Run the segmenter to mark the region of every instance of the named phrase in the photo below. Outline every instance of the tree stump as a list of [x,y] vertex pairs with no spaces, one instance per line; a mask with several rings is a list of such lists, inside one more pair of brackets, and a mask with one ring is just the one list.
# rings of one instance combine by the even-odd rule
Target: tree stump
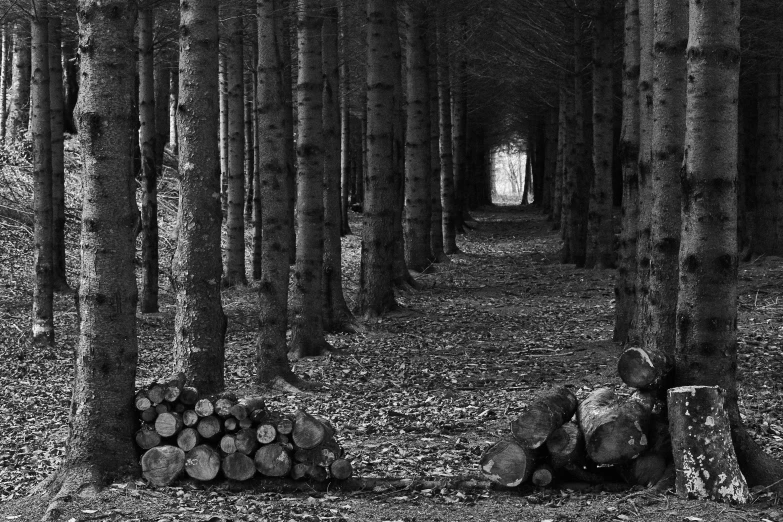
[[730,424],[724,408],[724,391],[717,387],[707,386],[686,386],[668,389],[669,422],[676,472],[676,490],[678,495],[689,498],[706,499],[743,504],[749,501],[749,491],[746,481],[739,468],[731,437]]
[[497,484],[508,487],[516,487],[530,478],[534,468],[534,456],[532,450],[513,441],[503,440],[498,442],[486,450],[479,463],[483,473],[488,479]]
[[157,446],[145,452],[141,459],[142,473],[145,479],[150,483],[156,486],[165,486],[171,484],[182,472],[185,467],[185,453],[180,448],[167,445],[165,446]]
[[578,400],[570,389],[563,387],[558,387],[541,394],[535,398],[511,424],[512,433],[517,442],[531,449],[535,449],[543,445],[550,434],[572,418],[577,409]]

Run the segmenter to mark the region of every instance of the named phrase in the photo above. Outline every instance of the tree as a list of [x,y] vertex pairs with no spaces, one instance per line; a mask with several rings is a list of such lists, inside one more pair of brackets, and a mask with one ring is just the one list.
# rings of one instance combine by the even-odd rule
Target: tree
[[140,5],[138,19],[139,31],[138,66],[139,88],[139,143],[141,154],[142,176],[142,205],[141,212],[142,246],[142,288],[141,313],[158,313],[158,288],[159,284],[157,183],[158,167],[156,160],[157,139],[156,120],[156,104],[154,82],[154,54],[153,43],[154,15],[152,2],[148,0]]
[[279,7],[277,0],[258,0],[258,93],[257,118],[259,141],[259,189],[257,193],[260,204],[254,205],[255,238],[259,242],[262,235],[259,280],[259,327],[256,348],[256,380],[261,384],[284,390],[300,383],[289,367],[287,356],[286,335],[288,318],[289,236],[293,224],[290,218],[288,152],[285,133],[285,113],[288,109],[283,92],[284,83],[281,53],[288,52],[278,37],[277,25],[281,24]]
[[431,207],[430,154],[430,118],[429,65],[427,45],[426,5],[421,1],[409,3],[406,7],[405,14],[407,32],[406,63],[408,72],[406,86],[407,114],[407,126],[405,142],[405,203],[404,208],[405,258],[408,268],[421,272],[431,263],[430,232]]
[[7,114],[8,78],[9,60],[11,52],[10,45],[10,35],[9,24],[4,22],[2,25],[0,35],[0,142],[5,141],[5,130]]
[[427,38],[429,51],[428,69],[429,75],[430,151],[430,197],[431,201],[430,232],[430,243],[432,259],[435,263],[448,262],[449,259],[444,250],[443,229],[443,213],[441,197],[442,190],[441,183],[440,138],[440,126],[439,119],[440,111],[438,81],[438,59],[436,29],[432,22],[434,13],[432,7],[427,11],[430,18],[427,28]]
[[137,292],[133,263],[134,256],[133,211],[135,205],[130,182],[134,178],[131,169],[133,116],[129,106],[134,93],[133,27],[136,16],[136,3],[120,0],[79,0],[78,9],[82,79],[76,117],[84,160],[82,180],[84,193],[81,236],[82,254],[79,291],[80,328],[75,357],[75,373],[67,450],[60,468],[41,488],[53,496],[46,518],[56,520],[63,505],[73,497],[95,495],[100,488],[118,478],[136,472],[139,464],[132,437],[135,421],[133,402],[137,358],[136,311]]
[[298,0],[297,8],[298,56],[297,100],[297,213],[296,262],[294,271],[293,304],[294,313],[290,351],[294,358],[322,355],[330,347],[324,337],[323,313],[324,223],[324,145],[322,111],[323,107],[322,97],[323,93],[321,29],[323,21],[320,11],[321,0]]
[[241,12],[237,5],[228,3],[226,11],[226,32],[228,33],[225,62],[227,88],[225,93],[227,108],[227,175],[227,206],[225,264],[222,283],[224,287],[246,284],[245,263],[244,220],[244,199],[245,195],[244,176],[244,93],[243,28]]
[[65,217],[65,196],[64,139],[64,104],[63,71],[61,59],[62,19],[56,16],[49,18],[49,40],[48,51],[51,136],[52,199],[52,283],[54,291],[70,291],[66,278]]
[[764,454],[743,427],[738,406],[737,373],[737,272],[738,268],[736,202],[737,151],[736,145],[738,88],[740,61],[740,2],[724,1],[717,2],[690,2],[690,22],[687,55],[687,99],[684,172],[682,179],[682,221],[679,263],[680,282],[677,307],[677,328],[675,362],[675,380],[677,385],[718,385],[726,391],[726,406],[732,426],[732,435],[741,469],[750,485],[766,485],[780,492],[783,475],[783,465]]
[[340,161],[341,181],[341,235],[345,236],[351,233],[348,217],[349,200],[352,168],[351,145],[353,131],[351,124],[350,101],[350,91],[351,83],[350,78],[349,55],[348,45],[346,41],[348,28],[348,23],[346,17],[346,0],[338,0],[338,7],[340,56],[339,65],[340,99],[340,121],[341,157]]
[[220,168],[216,139],[218,134],[218,11],[216,3],[211,0],[180,0],[180,48],[179,101],[178,109],[180,194],[177,221],[177,241],[173,264],[177,306],[175,320],[174,361],[176,370],[185,372],[190,383],[206,395],[220,390],[224,387],[224,341],[227,323],[222,307],[220,294],[221,276],[220,229],[221,225]]
[[323,252],[323,315],[324,329],[331,332],[352,331],[353,318],[344,297],[342,285],[341,208],[341,148],[340,127],[338,14],[336,0],[324,0],[322,33],[323,106],[322,115],[324,151],[323,168],[324,241]]
[[6,141],[13,142],[18,140],[20,133],[26,132],[28,128],[30,107],[29,103],[30,95],[31,63],[30,32],[30,25],[29,20],[22,18],[16,21],[14,25],[13,42],[13,50],[12,81],[9,96],[10,100],[8,114],[6,118],[5,137]]
[[397,196],[393,150],[394,130],[392,124],[394,113],[394,73],[393,40],[396,36],[391,17],[396,16],[395,1],[367,0],[367,109],[367,170],[365,183],[359,295],[357,300],[359,312],[366,318],[376,317],[396,308],[393,288],[394,214],[397,203]]
[[37,0],[35,4],[31,35],[31,103],[32,107],[31,130],[33,145],[33,170],[35,182],[34,199],[34,262],[35,283],[33,293],[33,342],[54,346],[52,238],[53,221],[52,204],[52,161],[49,78],[48,0]]
[[455,254],[459,252],[456,242],[457,211],[455,198],[452,133],[450,71],[448,37],[445,16],[445,8],[442,4],[438,10],[436,19],[437,47],[438,56],[437,61],[438,75],[439,113],[441,192],[444,250],[445,254]]
[[619,149],[623,181],[623,192],[621,213],[622,219],[617,272],[615,286],[615,323],[613,337],[615,341],[626,342],[635,312],[636,296],[636,249],[638,214],[638,178],[637,174],[639,150],[639,45],[639,0],[625,0],[623,79],[623,99],[622,126]]

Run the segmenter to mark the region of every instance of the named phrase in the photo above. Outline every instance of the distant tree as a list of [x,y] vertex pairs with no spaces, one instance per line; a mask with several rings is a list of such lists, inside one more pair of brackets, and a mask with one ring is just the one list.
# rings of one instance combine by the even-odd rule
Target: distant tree
[[5,135],[6,141],[16,141],[21,133],[27,132],[29,126],[31,63],[30,30],[29,18],[21,17],[14,23],[13,42],[13,50],[12,81],[9,96],[9,108],[6,120]]
[[224,388],[224,341],[227,323],[222,307],[220,293],[222,268],[220,246],[221,211],[220,204],[220,169],[216,138],[218,130],[218,8],[214,0],[180,0],[180,75],[178,112],[180,195],[177,219],[177,241],[172,270],[174,275],[177,307],[175,318],[174,353],[175,370],[186,372],[189,382],[203,393],[209,394]]
[[35,184],[34,197],[34,265],[35,283],[33,293],[33,340],[37,343],[54,345],[53,296],[52,233],[53,225],[52,202],[52,147],[49,81],[48,0],[35,0],[31,28],[31,103],[32,107],[31,134],[33,145],[32,163]]
[[52,283],[55,291],[70,291],[66,278],[65,208],[64,130],[65,126],[64,108],[63,70],[61,58],[62,28],[62,18],[54,16],[49,18],[49,39],[48,52],[51,128],[52,185]]
[[11,40],[11,33],[8,22],[3,22],[0,31],[0,142],[4,141],[5,137],[5,130],[7,114],[7,106],[9,66],[11,51],[10,38]]
[[350,78],[349,55],[348,44],[345,40],[348,36],[348,23],[346,17],[346,0],[339,0],[338,5],[340,54],[339,67],[340,97],[340,121],[341,157],[340,161],[341,179],[341,235],[345,236],[351,233],[348,217],[349,199],[351,183],[352,162],[351,153],[351,141],[353,131],[351,124],[350,99],[351,82]]
[[82,79],[76,117],[84,160],[82,178],[84,192],[81,237],[82,253],[79,292],[80,330],[74,360],[75,372],[67,449],[59,470],[41,485],[40,492],[49,494],[51,499],[45,520],[58,520],[65,505],[76,497],[94,495],[103,486],[138,471],[138,455],[132,436],[136,420],[133,403],[137,359],[136,304],[138,295],[134,273],[133,194],[131,190],[132,170],[133,115],[129,108],[134,92],[133,28],[136,16],[136,3],[122,0],[80,0],[78,8]]
[[367,168],[364,201],[359,294],[358,299],[359,313],[366,318],[379,316],[396,308],[393,287],[394,217],[397,195],[393,152],[394,128],[390,124],[394,117],[394,88],[395,62],[393,54],[393,40],[396,36],[392,19],[396,14],[396,0],[367,0],[367,104]]
[[456,242],[457,211],[455,197],[452,134],[452,128],[449,44],[445,7],[441,5],[438,10],[436,31],[437,35],[439,112],[441,175],[441,194],[443,227],[444,254],[454,254],[459,252]]
[[441,183],[440,140],[440,129],[439,118],[440,112],[438,82],[438,56],[436,31],[433,8],[429,7],[427,12],[429,19],[427,27],[428,66],[429,92],[430,134],[430,172],[429,176],[430,180],[431,215],[430,220],[430,243],[432,259],[436,263],[447,262],[450,260],[444,251],[443,228],[443,213],[441,197],[442,189]]

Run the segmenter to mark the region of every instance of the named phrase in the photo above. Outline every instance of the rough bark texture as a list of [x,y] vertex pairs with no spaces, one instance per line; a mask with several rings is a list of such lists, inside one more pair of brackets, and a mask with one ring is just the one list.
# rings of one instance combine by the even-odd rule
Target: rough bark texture
[[396,37],[391,17],[396,16],[395,1],[367,0],[368,25],[367,30],[367,168],[364,199],[360,283],[358,298],[358,310],[366,318],[375,317],[397,308],[392,285],[394,245],[394,214],[396,205],[397,185],[393,154],[394,129],[390,124],[394,117],[394,63],[392,39]]
[[341,193],[340,197],[341,221],[341,235],[345,236],[351,234],[348,218],[349,199],[351,182],[352,148],[352,135],[350,105],[350,87],[351,89],[348,45],[346,41],[348,26],[346,18],[346,0],[338,0],[340,62],[339,67],[340,99],[340,130],[341,150],[340,163]]
[[576,412],[578,401],[572,391],[564,387],[560,387],[548,391],[539,395],[526,406],[518,417],[511,422],[511,429],[515,439],[521,444],[532,449],[542,446],[550,435],[573,417]]
[[[160,49],[154,61],[154,69],[153,73],[154,79],[155,105],[155,162],[158,172],[158,178],[163,176],[163,163],[165,148],[170,138],[170,109],[169,102],[171,70],[176,67],[176,60],[172,59],[177,55],[170,49]],[[158,15],[159,23],[163,23],[165,18],[163,13]]]
[[158,170],[155,156],[157,144],[155,113],[156,105],[154,83],[153,31],[154,25],[154,16],[151,2],[145,2],[139,10],[138,65],[139,89],[139,143],[141,154],[142,176],[142,203],[141,207],[142,237],[142,270],[141,313],[158,313],[159,264],[158,259],[157,180]]
[[655,13],[654,28],[654,67],[651,185],[651,191],[655,194],[651,211],[649,294],[648,310],[651,322],[644,340],[644,346],[650,354],[662,354],[668,359],[673,359],[676,333],[676,308],[678,285],[678,255],[680,239],[680,172],[682,168],[685,121],[686,68],[685,49],[687,45],[688,11],[686,0],[654,0]]
[[558,115],[556,109],[552,108],[547,111],[547,115],[545,125],[544,171],[543,175],[542,200],[543,210],[550,220],[554,220],[554,204],[556,189],[556,181],[557,149],[558,145],[557,141],[558,131],[557,119]]
[[563,205],[565,196],[566,186],[565,158],[566,150],[568,98],[567,92],[565,86],[565,81],[563,78],[559,83],[557,122],[557,144],[555,168],[555,183],[553,197],[553,230],[561,230],[561,236],[564,231],[562,224],[565,219]]
[[8,72],[11,50],[10,40],[11,34],[8,23],[3,23],[0,32],[0,142],[4,142],[6,125],[7,111],[8,81]]
[[227,88],[226,95],[228,136],[227,151],[226,232],[226,242],[224,266],[222,283],[224,287],[246,284],[244,236],[244,154],[245,150],[244,129],[244,99],[243,26],[241,12],[237,7],[230,6],[227,10],[226,31],[228,35],[226,47],[226,74]]
[[64,126],[64,105],[63,72],[61,57],[62,21],[60,17],[49,17],[49,82],[51,138],[52,200],[52,283],[55,291],[69,291],[66,274],[65,235],[65,201],[64,144],[63,140]]
[[431,200],[430,237],[431,259],[436,263],[445,262],[449,260],[444,251],[442,218],[441,184],[439,144],[440,138],[439,115],[439,96],[437,80],[438,75],[437,64],[438,59],[436,34],[434,24],[430,23],[427,30],[428,46],[430,50],[428,63],[429,71],[430,142],[430,196]]
[[622,228],[620,235],[615,292],[615,319],[613,341],[626,342],[635,313],[636,299],[636,272],[637,268],[636,253],[638,217],[638,170],[639,148],[639,56],[639,15],[638,0],[625,0],[623,78],[622,82],[623,98],[622,124],[619,150],[622,172],[623,189],[621,213]]
[[221,267],[220,238],[221,217],[220,198],[220,169],[216,138],[218,134],[218,6],[210,0],[182,0],[180,6],[180,46],[179,103],[178,107],[180,196],[177,220],[177,243],[173,263],[177,306],[175,320],[174,361],[176,371],[185,371],[190,384],[206,395],[220,390],[224,387],[224,341],[227,322],[222,309],[220,290]]
[[[244,199],[244,220],[249,223],[252,218],[254,195],[256,188],[257,169],[255,164],[258,147],[258,137],[255,131],[256,124],[255,117],[255,107],[257,98],[255,86],[257,82],[255,76],[255,64],[250,70],[244,70],[244,161],[244,186],[245,190]],[[258,60],[257,39],[251,34],[251,52],[250,63],[256,64]]]
[[612,55],[613,47],[612,12],[613,2],[603,0],[593,21],[593,111],[592,115],[593,127],[593,159],[594,175],[590,190],[590,199],[588,217],[588,236],[585,266],[589,268],[605,269],[614,267],[614,232],[612,220],[612,186],[614,127],[614,109],[612,83]]
[[724,407],[724,392],[715,386],[686,386],[669,389],[668,394],[669,415],[676,475],[676,490],[678,495],[689,498],[705,499],[743,504],[750,500],[750,493],[745,478],[740,471],[730,436],[730,422]]
[[47,519],[57,519],[63,503],[73,496],[95,495],[101,487],[121,477],[138,471],[138,459],[133,440],[135,418],[134,387],[137,359],[136,316],[137,292],[133,263],[134,253],[133,212],[135,205],[130,182],[133,178],[131,170],[133,115],[129,109],[134,96],[133,65],[133,27],[136,16],[135,4],[120,0],[81,0],[78,5],[82,81],[79,104],[76,113],[84,162],[82,178],[84,192],[81,236],[82,254],[79,291],[80,315],[79,339],[75,356],[75,372],[67,450],[60,469],[49,486],[55,497],[47,513]]
[[294,312],[290,352],[296,358],[321,355],[329,346],[324,338],[323,317],[323,299],[324,205],[323,189],[324,143],[322,115],[322,56],[321,33],[323,19],[320,13],[321,0],[299,0],[297,26],[298,32],[297,129],[297,210],[296,262],[294,271],[293,306]]
[[322,95],[323,113],[324,164],[323,168],[324,240],[323,271],[323,316],[325,331],[337,332],[351,329],[352,315],[345,300],[342,287],[341,208],[340,104],[339,100],[338,27],[338,12],[335,0],[323,0],[324,6],[323,15],[322,38],[323,54],[322,58],[323,80],[323,91]]
[[439,129],[441,188],[441,195],[444,253],[449,254],[454,254],[459,252],[456,242],[456,233],[457,213],[455,195],[452,138],[451,95],[449,53],[449,44],[444,9],[440,8],[437,14],[437,49],[438,57],[437,61],[438,77],[439,111]]
[[638,209],[636,259],[637,264],[636,277],[636,306],[632,323],[632,332],[628,335],[633,339],[645,339],[650,321],[649,312],[650,230],[652,200],[655,196],[651,190],[652,136],[653,78],[653,10],[654,0],[639,0],[640,67],[639,80],[639,150],[637,175],[638,193]]
[[426,5],[422,2],[416,2],[407,6],[405,11],[407,34],[406,56],[407,74],[406,80],[407,122],[405,145],[405,202],[404,206],[405,258],[408,268],[421,272],[430,265],[430,227],[432,211],[430,171],[431,167],[430,154],[430,118],[429,63],[427,47]]
[[6,122],[5,137],[8,142],[15,142],[21,133],[27,132],[29,123],[30,101],[31,60],[30,23],[27,18],[22,18],[14,23],[13,44],[12,82],[9,93],[9,108]]
[[35,183],[34,190],[34,245],[33,264],[35,276],[35,282],[33,290],[32,325],[33,342],[54,346],[52,235],[53,224],[52,201],[52,165],[49,78],[48,21],[48,0],[36,0],[34,5],[37,15],[33,18],[31,28],[31,64],[32,70],[30,102],[32,106],[31,118],[32,156],[33,175]]
[[178,97],[179,95],[179,71],[178,66],[171,70],[169,85],[169,145],[173,155],[178,155],[179,149],[179,136],[177,124]]
[[458,233],[464,233],[464,223],[467,217],[466,194],[468,181],[467,176],[467,133],[468,129],[467,90],[467,58],[465,49],[467,37],[467,21],[463,13],[453,29],[455,39],[461,40],[454,51],[454,66],[451,70],[452,79],[451,83],[452,103],[452,147],[454,190],[454,210],[455,228]]

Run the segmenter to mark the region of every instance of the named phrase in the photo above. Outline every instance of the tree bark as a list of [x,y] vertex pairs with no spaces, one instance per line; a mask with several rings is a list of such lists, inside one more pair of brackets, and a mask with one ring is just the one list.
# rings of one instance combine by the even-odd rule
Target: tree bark
[[177,306],[175,320],[174,359],[175,369],[186,373],[189,383],[205,395],[219,391],[224,387],[224,342],[227,323],[222,307],[220,291],[221,265],[220,242],[221,215],[220,200],[220,169],[216,138],[218,134],[218,6],[210,0],[182,0],[180,7],[180,68],[179,99],[177,124],[180,135],[179,149],[180,201],[177,219],[177,243],[173,263]]
[[324,158],[322,81],[322,56],[321,31],[323,20],[320,12],[321,0],[298,0],[298,12],[297,29],[298,35],[297,128],[297,211],[296,263],[294,271],[293,302],[294,314],[290,353],[295,358],[321,355],[330,347],[324,337],[323,314],[323,302],[324,204],[323,194]]
[[565,79],[565,74],[559,83],[558,100],[557,127],[557,144],[555,170],[555,183],[553,197],[553,230],[561,230],[561,238],[565,231],[563,224],[566,220],[567,209],[564,210],[563,205],[566,196],[567,184],[566,157],[568,119],[568,107],[569,97],[566,90]]
[[367,169],[364,202],[360,281],[358,300],[359,313],[366,318],[379,316],[397,307],[393,291],[394,225],[394,214],[397,203],[397,196],[393,151],[394,129],[390,124],[394,117],[394,88],[395,62],[392,52],[393,44],[392,39],[396,37],[391,17],[396,16],[395,1],[367,0],[367,14],[369,22],[367,28]]
[[139,89],[139,144],[141,152],[142,174],[142,206],[141,210],[142,232],[142,278],[141,313],[158,313],[158,289],[159,283],[157,193],[157,184],[158,166],[155,161],[157,132],[155,119],[156,105],[154,83],[154,54],[153,44],[154,14],[151,1],[140,4],[139,16],[138,59]]
[[341,186],[340,204],[341,214],[341,235],[343,236],[351,234],[348,217],[351,170],[351,144],[352,132],[356,132],[351,128],[350,97],[350,76],[348,44],[346,40],[348,31],[348,23],[346,17],[346,0],[339,0],[338,5],[340,58],[339,62],[340,108],[341,113],[340,124],[341,155],[340,160]]
[[602,0],[593,21],[593,114],[593,158],[594,175],[590,190],[590,198],[588,218],[588,236],[585,266],[589,268],[605,269],[614,267],[614,230],[612,218],[612,184],[614,132],[614,109],[612,83],[613,26],[613,2]]
[[521,444],[532,449],[540,448],[552,433],[571,419],[576,412],[578,403],[576,396],[568,388],[559,387],[540,394],[526,406],[518,417],[511,422],[511,429],[515,439]]
[[28,20],[24,18],[17,21],[14,26],[13,47],[12,81],[9,96],[9,109],[6,121],[5,138],[7,142],[16,142],[23,133],[27,132],[29,123],[31,79],[31,59],[30,24]]
[[5,141],[6,120],[8,112],[7,109],[8,87],[8,73],[11,51],[11,47],[10,43],[11,37],[11,32],[9,28],[9,24],[4,22],[1,29],[0,36],[0,143]]
[[324,241],[323,274],[323,314],[324,330],[332,332],[353,332],[352,324],[353,318],[344,297],[342,285],[341,208],[340,104],[339,99],[339,69],[338,12],[336,0],[323,0],[322,53],[323,87],[322,101],[323,105],[322,119],[323,123],[324,156],[323,169]]
[[[448,262],[449,258],[445,255],[443,236],[443,214],[441,196],[442,191],[441,184],[441,170],[439,146],[440,138],[439,113],[440,113],[438,83],[438,57],[436,32],[434,24],[430,23],[427,28],[428,48],[430,49],[428,62],[429,74],[430,142],[430,197],[431,201],[430,238],[431,258],[435,263]],[[433,9],[428,9],[428,14],[433,15]]]
[[438,74],[439,113],[441,196],[443,227],[444,254],[455,254],[459,252],[456,242],[456,201],[455,197],[452,134],[450,69],[449,58],[449,46],[444,7],[439,7],[436,17],[437,49],[438,57],[437,62]]
[[255,180],[257,176],[256,160],[258,147],[258,137],[255,131],[256,125],[255,117],[256,91],[255,65],[258,61],[257,40],[251,33],[251,56],[250,61],[252,70],[245,70],[244,77],[245,92],[244,103],[244,186],[245,190],[243,206],[245,222],[251,222],[252,218],[254,195],[256,188]]
[[63,71],[61,58],[62,22],[61,17],[49,17],[49,43],[48,48],[50,113],[51,129],[52,188],[52,282],[54,290],[59,292],[70,291],[67,281],[66,272],[65,229],[66,220],[65,215],[65,199],[64,144],[63,140],[64,128],[64,106]]
[[[177,68],[178,64],[172,60],[172,55],[177,56],[172,50],[165,48],[159,50],[157,58],[154,62],[154,69],[153,73],[154,79],[155,105],[155,163],[158,173],[158,178],[163,177],[163,163],[165,148],[170,139],[169,100],[171,70]],[[159,24],[164,22],[162,13],[159,17]]]
[[244,199],[245,195],[244,178],[244,86],[243,27],[241,13],[239,7],[229,6],[227,12],[226,28],[227,36],[225,65],[226,69],[226,96],[228,136],[227,150],[226,233],[226,243],[222,284],[224,288],[247,284],[245,269],[244,216]]
[[406,90],[407,112],[407,125],[405,141],[405,202],[404,206],[405,258],[408,268],[420,272],[426,269],[431,261],[430,234],[432,209],[430,189],[432,184],[429,177],[431,165],[430,156],[430,118],[429,67],[427,48],[427,36],[426,5],[421,1],[407,5],[405,12],[407,34],[406,57],[407,75]]
[[545,151],[543,179],[543,185],[541,194],[543,209],[549,221],[554,221],[554,205],[556,189],[556,175],[557,149],[558,145],[557,140],[558,133],[557,120],[557,111],[553,108],[547,110],[547,115],[545,125]]
[[635,313],[636,299],[636,272],[637,268],[636,253],[638,217],[638,196],[639,126],[639,61],[640,57],[639,22],[639,0],[625,0],[623,79],[623,103],[621,136],[619,146],[620,160],[622,164],[623,190],[621,213],[622,226],[618,254],[618,266],[615,284],[615,319],[613,341],[627,342]]
[[[219,128],[218,132],[220,159],[220,166],[221,178],[220,182],[221,208],[222,215],[225,217],[227,210],[228,168],[228,142],[229,138],[228,105],[228,87],[226,58],[227,54],[225,41],[226,35],[221,34],[224,30],[222,26],[219,26],[219,80]],[[222,19],[222,12],[221,11],[219,15]]]
[[36,14],[32,20],[31,31],[31,65],[32,71],[30,100],[32,107],[31,127],[33,176],[35,181],[34,196],[34,249],[33,262],[35,277],[35,283],[33,291],[33,308],[32,335],[34,343],[54,346],[55,337],[53,312],[53,260],[52,163],[48,34],[48,0],[36,0],[34,5]]
[[[283,80],[283,94],[287,109],[284,113],[285,131],[285,139],[284,143],[286,147],[288,173],[285,179],[288,186],[289,203],[288,207],[290,215],[289,219],[292,224],[288,230],[289,251],[289,264],[293,265],[296,261],[296,219],[295,214],[296,208],[297,188],[296,149],[294,139],[294,116],[293,93],[295,85],[292,75],[292,52],[289,35],[289,28],[283,17],[276,27],[280,53],[280,59],[283,70],[282,76]],[[289,2],[289,6],[294,6],[296,2]]]
[[170,77],[169,86],[169,144],[171,152],[174,156],[178,156],[179,150],[179,134],[177,124],[178,101],[179,93],[179,68],[177,59],[176,66],[172,69]]
[[63,504],[73,496],[95,495],[102,486],[127,475],[138,473],[138,459],[133,440],[136,418],[133,398],[137,359],[136,316],[137,292],[133,263],[134,254],[133,215],[135,205],[130,182],[134,178],[131,169],[133,116],[129,108],[134,95],[133,27],[136,16],[136,5],[122,0],[80,0],[78,10],[82,77],[80,98],[76,113],[84,161],[82,180],[84,193],[81,236],[82,254],[79,291],[80,330],[75,357],[75,372],[67,449],[61,467],[48,485],[54,496],[45,519],[58,520]]
[[467,21],[463,13],[455,27],[455,36],[460,40],[455,51],[455,66],[450,71],[453,79],[450,83],[452,88],[452,147],[454,190],[454,209],[455,229],[457,233],[464,233],[464,223],[468,216],[466,205],[466,195],[468,182],[467,175],[467,133],[468,129],[467,84],[468,80],[467,69],[466,43],[467,39]]

